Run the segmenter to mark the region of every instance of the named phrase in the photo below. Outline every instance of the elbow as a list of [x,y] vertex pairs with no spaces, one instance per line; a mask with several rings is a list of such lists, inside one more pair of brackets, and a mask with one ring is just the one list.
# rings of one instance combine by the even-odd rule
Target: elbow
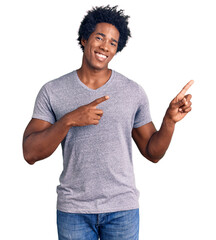
[[36,162],[32,161],[27,161],[26,159],[26,162],[30,165],[32,165]]
[[149,160],[153,163],[157,163],[162,159],[160,158],[152,159],[154,158],[150,159]]
[[33,159],[33,156],[30,156],[32,155],[24,151],[23,154],[25,160],[29,165],[33,165],[36,161],[34,157]]
[[27,151],[23,150],[23,155],[25,160],[28,164],[32,165],[36,162],[40,160],[42,160],[50,156],[48,155],[47,155],[44,153],[33,151]]
[[41,153],[35,150],[33,147],[25,145],[24,143],[23,145],[23,156],[25,160],[29,165],[33,165],[36,162],[44,158],[41,157]]
[[30,165],[32,165],[37,161],[35,161],[31,158],[27,156],[24,156],[25,161]]
[[158,163],[164,156],[166,152],[167,151],[160,151],[150,148],[149,143],[148,144],[145,150],[145,157],[150,161],[153,163]]
[[31,150],[30,150],[28,145],[26,145],[25,141],[23,141],[23,145],[22,147],[24,160],[30,165],[32,165],[36,162],[35,159],[34,155]]
[[156,155],[150,154],[148,151],[146,155],[145,153],[145,156],[143,157],[145,157],[150,161],[153,163],[157,163],[163,158],[165,154],[159,156],[158,154],[158,156]]
[[155,157],[150,156],[146,157],[146,158],[153,163],[157,163],[164,157],[156,157],[158,158]]

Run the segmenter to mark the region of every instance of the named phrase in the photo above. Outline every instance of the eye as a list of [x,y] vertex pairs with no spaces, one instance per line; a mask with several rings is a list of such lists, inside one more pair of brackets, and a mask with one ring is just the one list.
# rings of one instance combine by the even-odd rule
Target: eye
[[113,45],[115,48],[117,44],[113,42],[111,42],[112,47]]
[[98,36],[96,36],[97,41],[98,40],[102,40],[102,38]]

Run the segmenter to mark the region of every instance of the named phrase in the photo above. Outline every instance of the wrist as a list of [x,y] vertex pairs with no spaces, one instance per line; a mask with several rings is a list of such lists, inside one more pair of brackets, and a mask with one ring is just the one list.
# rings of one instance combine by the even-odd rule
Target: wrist
[[69,128],[75,126],[75,122],[71,119],[73,119],[71,116],[71,112],[66,114],[61,118],[63,119],[61,119],[64,126]]
[[176,122],[174,122],[171,118],[166,115],[165,115],[163,120],[163,124],[167,127],[169,128],[173,128],[174,130]]

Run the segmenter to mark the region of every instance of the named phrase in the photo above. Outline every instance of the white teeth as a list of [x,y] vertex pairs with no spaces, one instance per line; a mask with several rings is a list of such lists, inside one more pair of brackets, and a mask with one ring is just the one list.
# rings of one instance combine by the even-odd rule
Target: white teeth
[[105,59],[108,58],[104,55],[99,53],[95,53],[100,57]]

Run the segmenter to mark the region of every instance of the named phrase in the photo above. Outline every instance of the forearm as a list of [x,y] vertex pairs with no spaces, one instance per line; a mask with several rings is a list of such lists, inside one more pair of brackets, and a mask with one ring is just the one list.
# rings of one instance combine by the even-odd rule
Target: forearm
[[62,118],[54,124],[44,130],[37,132],[32,133],[28,136],[24,138],[23,143],[23,149],[24,157],[29,164],[33,164],[37,161],[41,160],[48,157],[55,151],[59,144],[60,144],[67,134],[71,126],[68,124],[67,117],[65,116]]
[[151,161],[156,162],[158,162],[165,154],[170,144],[173,134],[175,128],[175,124],[174,122],[170,120],[165,116],[161,125],[161,126],[160,130],[154,133],[150,139],[147,146],[147,152]]

